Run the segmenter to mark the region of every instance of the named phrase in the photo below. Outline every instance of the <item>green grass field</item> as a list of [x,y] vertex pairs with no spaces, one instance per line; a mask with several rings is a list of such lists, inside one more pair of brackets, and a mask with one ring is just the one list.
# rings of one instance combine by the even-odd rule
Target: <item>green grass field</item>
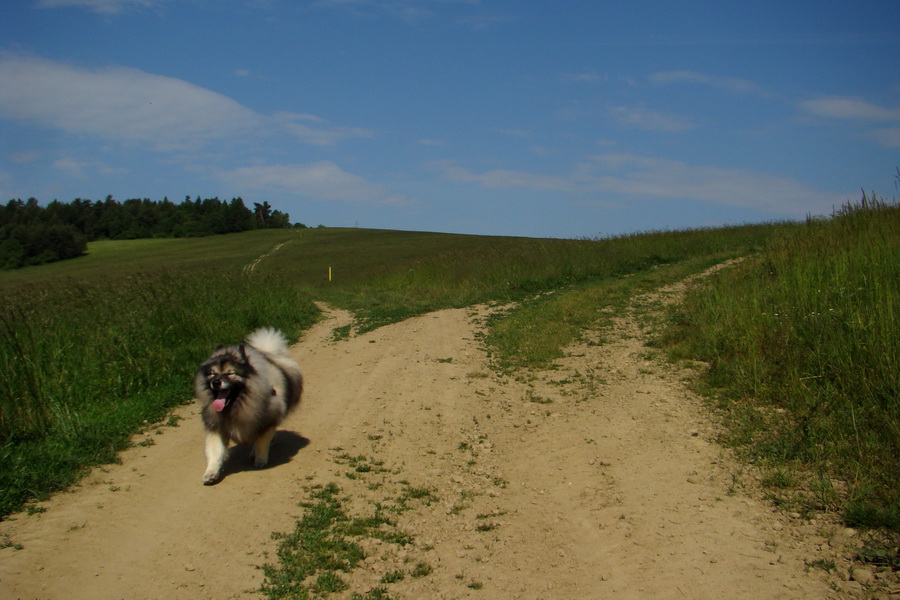
[[[428,311],[485,302],[516,303],[514,308],[492,321],[486,341],[499,369],[547,366],[582,330],[603,325],[602,307],[621,304],[637,291],[657,286],[737,255],[754,257],[731,277],[782,288],[787,303],[822,288],[820,279],[803,280],[800,289],[781,279],[784,267],[765,276],[770,251],[787,243],[786,255],[805,251],[826,270],[860,269],[861,265],[838,266],[839,254],[856,255],[872,245],[869,225],[844,225],[860,215],[890,216],[896,230],[896,208],[878,205],[810,224],[780,223],[675,232],[657,232],[595,240],[535,239],[332,228],[260,231],[206,238],[92,243],[87,256],[71,261],[0,273],[0,457],[0,515],[71,484],[91,466],[111,461],[145,423],[159,421],[174,407],[191,400],[193,370],[216,344],[235,342],[260,324],[282,328],[292,339],[318,319],[318,300],[354,311],[360,329],[370,329]],[[864,365],[865,376],[827,388],[834,392],[815,415],[840,404],[839,395],[874,390],[865,412],[893,411],[875,444],[890,444],[891,427],[896,427],[897,332],[884,333],[886,319],[897,314],[897,246],[884,231],[876,253],[894,266],[854,275],[840,297],[847,340],[829,332],[828,348],[852,345],[842,356],[853,357],[877,340],[880,359]],[[679,353],[710,358],[703,344],[688,345],[685,329],[716,331],[724,315],[712,311],[720,300],[711,300],[703,310],[698,295],[677,319],[669,339],[686,339]],[[736,386],[754,381],[779,393],[769,370],[736,379],[726,395],[739,404],[752,393]],[[715,350],[717,357],[742,343],[755,344],[756,336],[773,336],[769,320],[763,328],[734,334]],[[823,371],[794,365],[806,387],[826,383]],[[781,320],[801,324],[803,316],[831,306],[779,312]],[[801,347],[819,339],[810,339],[793,354],[777,356],[776,371],[805,355]],[[732,384],[716,357],[711,371],[716,383]],[[822,237],[828,227],[849,229],[840,241]],[[878,320],[849,305],[865,307],[880,303]]]
[[762,251],[735,269],[726,271],[690,294],[667,335],[667,343],[679,356],[702,359],[712,365],[707,380],[729,426],[726,441],[749,452],[750,457],[795,481],[801,490],[788,500],[801,509],[841,509],[850,525],[900,527],[900,323],[900,206],[866,198],[859,204],[845,206],[833,218],[813,220],[771,238]]

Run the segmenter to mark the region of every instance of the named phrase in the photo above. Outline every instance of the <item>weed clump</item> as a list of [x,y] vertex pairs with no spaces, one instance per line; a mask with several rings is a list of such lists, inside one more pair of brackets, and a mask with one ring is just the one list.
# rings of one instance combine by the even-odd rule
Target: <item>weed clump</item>
[[[397,530],[395,522],[385,516],[379,505],[372,517],[349,517],[340,496],[341,489],[334,483],[315,487],[310,496],[310,501],[300,505],[307,510],[291,532],[272,534],[278,543],[276,564],[266,563],[262,568],[265,578],[260,590],[269,600],[323,598],[330,594],[347,590],[350,586],[341,575],[349,573],[361,564],[367,555],[358,541],[367,538],[377,539],[390,544],[406,545],[413,540],[409,535]],[[354,593],[352,597],[372,600],[389,598],[385,588],[377,587],[362,595]],[[380,582],[388,585],[405,579],[404,571],[394,570],[384,574]],[[413,573],[414,578],[428,574],[418,567]]]

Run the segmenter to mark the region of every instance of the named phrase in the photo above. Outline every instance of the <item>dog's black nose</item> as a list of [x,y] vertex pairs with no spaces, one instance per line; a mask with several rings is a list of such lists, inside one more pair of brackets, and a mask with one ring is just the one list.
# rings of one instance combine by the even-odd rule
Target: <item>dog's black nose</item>
[[213,379],[210,384],[210,387],[215,390],[217,390],[221,388],[222,383],[220,379]]

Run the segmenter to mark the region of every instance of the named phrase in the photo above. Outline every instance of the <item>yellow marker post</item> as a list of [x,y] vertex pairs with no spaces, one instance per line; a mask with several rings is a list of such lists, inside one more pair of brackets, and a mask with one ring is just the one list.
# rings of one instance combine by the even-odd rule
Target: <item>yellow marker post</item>
[[328,270],[328,281],[331,282],[332,280],[332,267],[329,267]]

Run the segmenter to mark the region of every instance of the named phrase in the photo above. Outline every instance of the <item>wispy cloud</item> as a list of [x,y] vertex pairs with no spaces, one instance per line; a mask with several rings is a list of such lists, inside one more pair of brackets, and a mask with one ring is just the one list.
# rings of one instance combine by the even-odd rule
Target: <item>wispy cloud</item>
[[35,162],[42,158],[42,153],[32,151],[30,152],[15,153],[10,155],[10,159],[14,162],[18,164],[27,164]]
[[677,71],[663,71],[650,74],[647,79],[652,83],[658,85],[666,85],[680,83],[691,83],[709,86],[740,94],[749,94],[763,96],[771,95],[765,88],[749,80],[733,77],[718,77],[692,71],[679,70]]
[[410,22],[434,16],[434,12],[431,7],[437,3],[433,1],[411,0],[318,0],[312,6],[323,8],[331,8],[340,9],[355,15],[366,16],[384,14]]
[[[362,17],[388,16],[412,24],[440,16],[449,7],[470,6],[475,7],[480,5],[479,0],[318,0],[311,5],[317,8],[337,9],[352,15]],[[453,21],[458,24],[474,30],[485,29],[509,19],[505,16],[481,12],[469,12],[465,14],[454,14]]]
[[578,191],[583,186],[571,176],[554,176],[530,173],[525,171],[498,169],[480,173],[475,173],[451,160],[431,162],[430,168],[439,172],[445,179],[457,182],[474,183],[486,188],[496,189],[515,188],[526,188],[531,190],[571,192]]
[[[332,146],[350,138],[373,137],[375,133],[366,129],[334,125],[315,115],[285,112],[263,115],[225,96],[182,80],[122,67],[87,69],[28,55],[0,53],[0,117],[22,121],[77,136],[103,140],[106,145],[145,148],[180,159],[186,152],[195,158],[200,150],[220,149],[239,142],[244,145],[279,136],[311,146]],[[343,170],[332,162],[323,161],[299,166],[253,166],[220,173],[218,178],[245,189],[265,189],[319,199],[392,204],[407,202],[405,198],[394,196],[380,186]],[[95,159],[84,157],[62,156],[53,163],[54,171],[71,178],[80,179],[123,173]],[[208,172],[211,167],[184,164],[185,169],[195,168]]]
[[522,188],[530,190],[593,195],[604,201],[632,199],[665,200],[695,200],[724,205],[745,207],[798,217],[808,212],[820,212],[847,199],[812,189],[788,178],[745,170],[692,165],[679,161],[621,153],[607,153],[588,157],[567,174],[557,175],[538,174],[515,170],[493,170],[481,173],[474,172],[451,161],[433,163],[432,167],[448,180],[476,184],[486,188]]
[[612,106],[608,108],[608,115],[623,127],[668,133],[674,133],[686,131],[691,129],[695,126],[690,119],[657,111],[650,110],[643,107]]
[[856,97],[821,97],[801,102],[801,108],[812,115],[831,119],[855,121],[857,123],[883,123],[887,126],[875,126],[866,133],[882,147],[894,148],[900,147],[900,107],[886,107],[877,105]]
[[873,104],[859,98],[849,97],[821,97],[802,102],[801,106],[810,113],[820,116],[832,118],[877,121],[900,121],[900,108],[887,108]]
[[78,135],[92,135],[108,140],[145,145],[163,151],[194,148],[201,144],[258,130],[265,120],[251,110],[224,96],[181,80],[123,67],[112,67],[89,70],[37,57],[3,53],[0,57],[0,79],[5,83],[0,89],[0,116],[26,121]]
[[87,9],[98,13],[109,14],[117,14],[131,8],[148,8],[153,6],[162,4],[164,0],[38,0],[36,6],[42,8],[79,7]]
[[583,71],[585,72],[568,73],[564,73],[560,76],[563,81],[574,83],[599,83],[608,79],[604,76],[599,75],[594,71]]
[[323,119],[314,115],[285,112],[279,112],[272,115],[275,120],[284,130],[311,145],[324,146],[334,145],[347,138],[370,138],[375,136],[375,132],[369,129],[340,126],[333,126]]
[[87,69],[28,55],[0,53],[0,116],[33,123],[77,135],[95,136],[108,141],[139,145],[163,152],[192,150],[216,142],[258,138],[285,133],[311,145],[333,145],[348,138],[374,136],[373,132],[359,128],[335,126],[316,116],[284,112],[269,116],[260,114],[225,96],[182,80],[124,67]]
[[[479,14],[467,14],[456,18],[456,23],[460,25],[475,31],[479,31],[491,28],[499,24],[509,22],[511,17],[500,14],[493,14],[481,13]],[[478,4],[478,0],[475,0],[467,3],[472,4]]]
[[388,193],[383,187],[357,175],[347,172],[331,161],[319,161],[302,165],[278,165],[242,167],[219,173],[218,178],[239,189],[264,190],[314,199],[383,204],[406,204],[410,203],[406,198]]
[[117,168],[113,168],[101,162],[80,160],[68,156],[56,160],[53,164],[53,168],[58,171],[65,173],[67,176],[85,180],[89,178],[90,172],[94,172],[106,175],[120,175],[129,173],[127,169]]
[[532,134],[528,131],[523,129],[503,128],[493,128],[493,132],[494,131],[508,137],[517,138],[530,138]]
[[598,188],[632,196],[665,199],[693,199],[712,203],[753,208],[777,213],[799,215],[822,206],[830,207],[834,201],[841,202],[846,198],[828,198],[828,194],[807,187],[789,178],[741,169],[689,164],[681,161],[627,154],[608,153],[593,156],[579,166],[579,171]]

